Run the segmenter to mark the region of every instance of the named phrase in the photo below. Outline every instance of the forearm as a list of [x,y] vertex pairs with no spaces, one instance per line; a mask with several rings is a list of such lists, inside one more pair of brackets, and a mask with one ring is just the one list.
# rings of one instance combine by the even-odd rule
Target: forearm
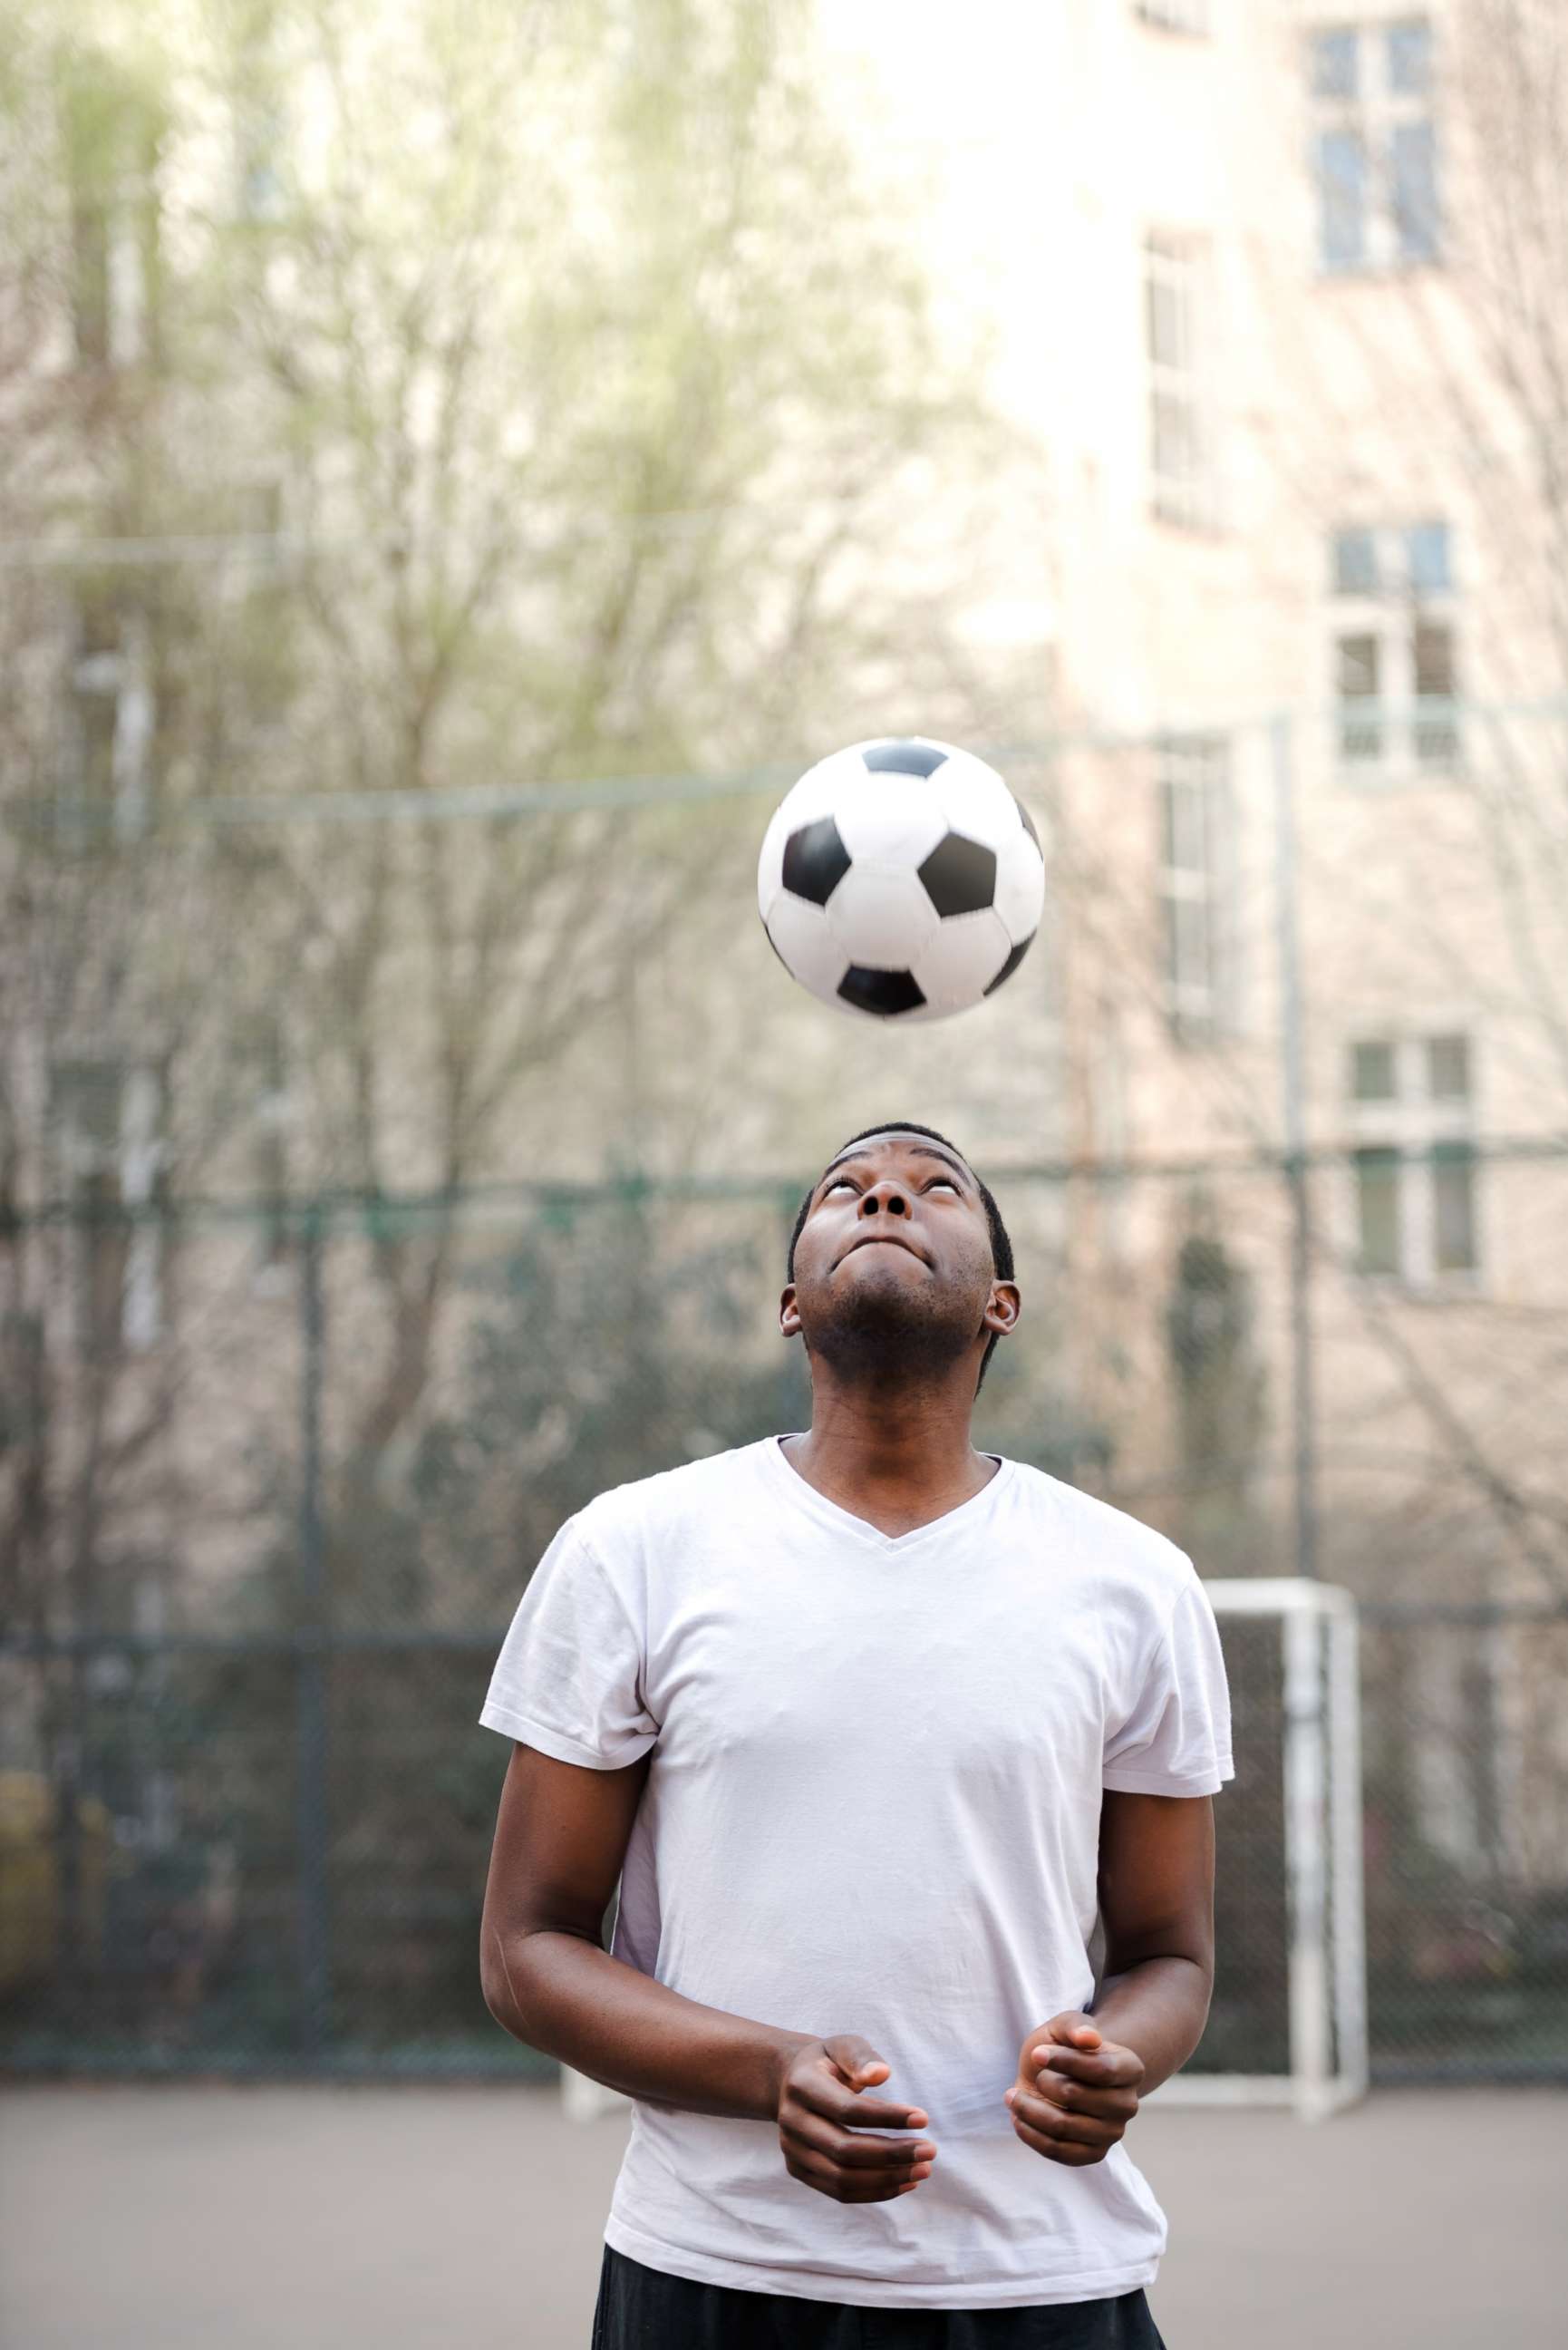
[[729,2117],[773,2120],[776,2115],[779,2075],[789,2056],[815,2035],[771,2027],[688,2000],[577,1935],[550,1929],[515,1938],[490,1951],[484,1977],[490,2012],[513,2035],[621,2094],[681,2109]]
[[1090,2012],[1105,2038],[1132,2048],[1146,2065],[1138,2094],[1147,2095],[1182,2066],[1199,2043],[1207,2022],[1212,1990],[1211,1973],[1195,1960],[1179,1956],[1158,1956],[1135,1963],[1120,1972],[1106,1975]]

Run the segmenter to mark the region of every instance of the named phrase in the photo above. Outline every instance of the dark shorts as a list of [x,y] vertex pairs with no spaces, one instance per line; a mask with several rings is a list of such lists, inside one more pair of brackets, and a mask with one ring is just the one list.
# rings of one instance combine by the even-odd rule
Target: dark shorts
[[862,2307],[697,2282],[654,2271],[621,2254],[606,2243],[590,2350],[1165,2350],[1141,2288],[1094,2301],[994,2309],[924,2311]]

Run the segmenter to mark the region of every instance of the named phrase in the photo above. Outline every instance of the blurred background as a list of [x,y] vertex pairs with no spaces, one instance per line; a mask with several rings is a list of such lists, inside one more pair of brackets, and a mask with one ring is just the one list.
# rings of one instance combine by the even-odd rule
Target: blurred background
[[[505,1746],[475,1724],[493,1655],[534,1564],[562,1519],[607,1485],[806,1420],[803,1364],[773,1326],[789,1223],[823,1158],[874,1118],[909,1115],[950,1132],[996,1190],[1016,1242],[1026,1315],[988,1379],[976,1434],[1159,1525],[1214,1579],[1317,1577],[1356,1602],[1366,2020],[1372,2086],[1568,2084],[1568,52],[1556,0],[1358,0],[972,1],[961,17],[873,0],[12,0],[0,86],[0,2062],[27,2078],[556,2082],[491,2022],[478,1991],[478,1918]],[[802,768],[844,742],[910,732],[962,743],[1000,765],[1046,844],[1047,918],[1016,978],[979,1011],[906,1034],[826,1012],[785,978],[756,919],[754,862],[768,813]],[[1220,1972],[1195,2076],[1288,2073],[1292,2030],[1279,1624],[1226,1614],[1240,1776],[1218,1805]]]

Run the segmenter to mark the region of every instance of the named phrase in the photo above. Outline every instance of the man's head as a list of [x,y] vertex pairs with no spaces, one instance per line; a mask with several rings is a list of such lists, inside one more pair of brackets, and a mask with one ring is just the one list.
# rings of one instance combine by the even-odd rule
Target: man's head
[[1020,1312],[1011,1243],[995,1200],[954,1146],[932,1128],[898,1120],[865,1130],[840,1149],[802,1202],[789,1245],[780,1324],[786,1335],[802,1334],[808,1350],[848,1378],[883,1386],[928,1381],[972,1353],[977,1361],[976,1395],[998,1338],[1012,1327]]

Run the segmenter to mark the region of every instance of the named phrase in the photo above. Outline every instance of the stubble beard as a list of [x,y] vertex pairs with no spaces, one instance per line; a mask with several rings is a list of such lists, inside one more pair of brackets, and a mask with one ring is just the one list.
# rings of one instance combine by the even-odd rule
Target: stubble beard
[[871,1281],[860,1278],[853,1291],[834,1299],[830,1293],[805,1332],[809,1351],[829,1367],[840,1384],[878,1393],[941,1384],[973,1346],[980,1330],[973,1306],[929,1283],[914,1287],[898,1279]]

